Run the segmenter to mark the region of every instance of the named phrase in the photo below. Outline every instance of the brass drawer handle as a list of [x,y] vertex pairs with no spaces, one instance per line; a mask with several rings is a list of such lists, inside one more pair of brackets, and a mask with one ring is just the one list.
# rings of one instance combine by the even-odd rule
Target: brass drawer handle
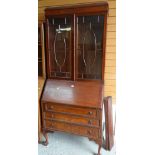
[[89,111],[88,114],[91,115],[94,113],[91,111]]
[[91,125],[92,124],[92,120],[89,120],[88,123],[89,124]]

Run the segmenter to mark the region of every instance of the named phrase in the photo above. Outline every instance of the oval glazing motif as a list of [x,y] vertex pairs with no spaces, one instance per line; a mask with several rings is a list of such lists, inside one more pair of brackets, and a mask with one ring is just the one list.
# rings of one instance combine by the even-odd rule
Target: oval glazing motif
[[84,33],[83,46],[83,59],[85,66],[93,66],[94,62],[95,64],[96,56],[96,36],[94,32],[90,29],[91,30],[86,31],[85,35]]
[[55,36],[54,43],[54,55],[56,64],[61,68],[64,64],[66,60],[66,40],[63,35],[64,34],[60,33],[57,32]]

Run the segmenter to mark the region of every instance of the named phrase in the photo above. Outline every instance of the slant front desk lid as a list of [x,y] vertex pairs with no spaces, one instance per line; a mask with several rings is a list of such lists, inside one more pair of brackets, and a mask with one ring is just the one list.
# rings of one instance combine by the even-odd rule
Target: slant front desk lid
[[91,107],[102,108],[103,96],[103,82],[101,81],[74,81],[58,80],[54,80],[48,79],[46,82],[42,97],[42,102],[48,102],[62,104],[66,104],[76,106]]

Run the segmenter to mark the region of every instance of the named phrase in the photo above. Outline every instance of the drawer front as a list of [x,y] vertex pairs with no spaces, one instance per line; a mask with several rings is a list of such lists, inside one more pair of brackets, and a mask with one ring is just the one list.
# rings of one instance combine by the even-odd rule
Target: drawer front
[[71,115],[64,114],[51,112],[45,112],[45,119],[55,119],[68,122],[73,123],[81,124],[85,125],[98,126],[99,126],[99,120],[94,119],[90,118],[79,117]]
[[60,112],[72,114],[85,116],[88,117],[95,118],[97,117],[97,113],[96,109],[92,108],[86,108],[76,107],[63,105],[59,105],[50,103],[46,103],[44,104],[45,106],[45,111],[49,111]]
[[99,138],[99,129],[97,128],[93,128],[84,126],[80,126],[67,123],[55,121],[50,121],[46,120],[45,123],[45,128],[49,130],[53,130],[52,131],[54,130],[67,132],[79,135],[84,136],[91,138],[97,138],[95,139]]

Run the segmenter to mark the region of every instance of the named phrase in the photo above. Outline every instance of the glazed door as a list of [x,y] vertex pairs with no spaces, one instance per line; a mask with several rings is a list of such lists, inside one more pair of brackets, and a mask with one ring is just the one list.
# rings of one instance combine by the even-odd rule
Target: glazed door
[[85,79],[96,80],[104,79],[102,77],[103,68],[104,64],[103,59],[104,61],[104,15],[93,15],[81,16],[81,15],[76,17],[76,64],[76,79],[81,80]]
[[65,79],[72,79],[73,77],[73,42],[74,44],[73,37],[73,16],[64,15],[62,16],[55,16],[47,18],[47,50],[48,50],[47,54],[47,58],[48,78]]

